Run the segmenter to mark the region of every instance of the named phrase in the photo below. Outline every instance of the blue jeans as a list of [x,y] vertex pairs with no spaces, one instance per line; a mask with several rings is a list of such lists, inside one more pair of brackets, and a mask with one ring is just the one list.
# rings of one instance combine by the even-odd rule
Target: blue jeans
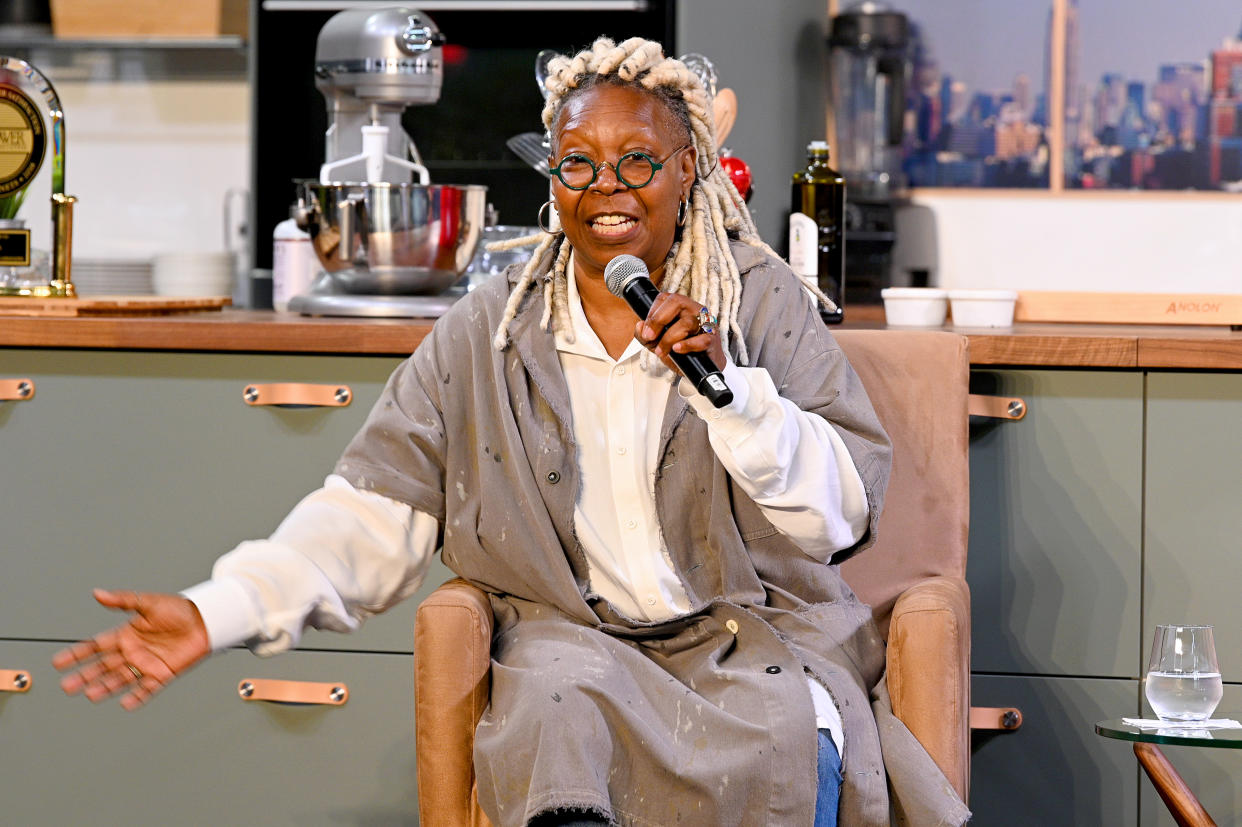
[[837,815],[842,779],[841,771],[842,763],[835,745],[828,730],[821,728],[818,732],[819,747],[818,752],[818,788],[814,827],[835,827],[837,823]]

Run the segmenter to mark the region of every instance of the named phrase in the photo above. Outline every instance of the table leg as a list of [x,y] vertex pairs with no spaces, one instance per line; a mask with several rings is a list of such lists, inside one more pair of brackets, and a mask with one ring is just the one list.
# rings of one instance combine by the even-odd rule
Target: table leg
[[1157,746],[1149,743],[1135,742],[1133,748],[1134,753],[1179,827],[1217,827],[1214,821],[1167,758]]

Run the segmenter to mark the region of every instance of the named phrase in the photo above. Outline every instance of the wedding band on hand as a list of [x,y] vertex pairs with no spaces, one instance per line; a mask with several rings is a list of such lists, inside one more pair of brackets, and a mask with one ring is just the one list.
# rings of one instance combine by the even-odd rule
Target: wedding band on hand
[[130,663],[124,664],[133,675],[135,679],[140,681],[144,676],[144,674],[139,668],[134,665]]
[[718,319],[709,313],[709,309],[704,306],[699,311],[697,315],[697,322],[701,333],[713,334],[718,323]]

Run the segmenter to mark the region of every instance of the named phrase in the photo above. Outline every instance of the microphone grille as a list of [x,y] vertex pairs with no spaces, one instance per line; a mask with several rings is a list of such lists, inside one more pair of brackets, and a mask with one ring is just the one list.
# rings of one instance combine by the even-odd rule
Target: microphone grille
[[606,265],[604,275],[607,287],[613,294],[622,297],[625,286],[636,276],[648,276],[648,270],[644,262],[636,256],[623,254],[614,258]]

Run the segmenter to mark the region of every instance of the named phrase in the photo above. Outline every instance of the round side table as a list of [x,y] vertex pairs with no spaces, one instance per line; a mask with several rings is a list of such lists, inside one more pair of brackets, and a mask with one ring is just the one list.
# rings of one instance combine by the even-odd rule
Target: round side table
[[1142,729],[1124,723],[1120,718],[1096,723],[1095,732],[1101,736],[1133,742],[1133,750],[1138,760],[1179,827],[1215,827],[1215,823],[1195,795],[1159,748],[1161,744],[1207,748],[1242,749],[1242,729],[1188,729],[1180,728]]

